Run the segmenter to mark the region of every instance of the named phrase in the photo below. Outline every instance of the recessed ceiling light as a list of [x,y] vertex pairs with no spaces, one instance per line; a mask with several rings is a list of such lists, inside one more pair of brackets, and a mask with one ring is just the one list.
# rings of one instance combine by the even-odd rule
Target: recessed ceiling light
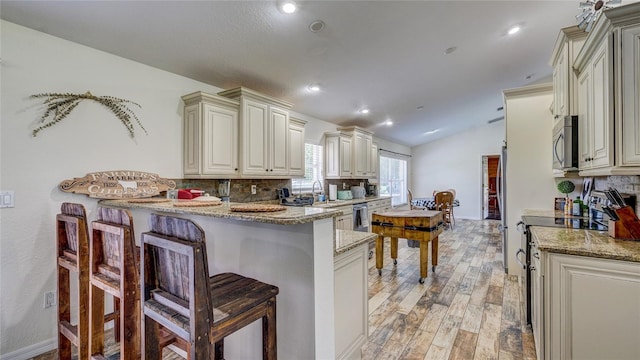
[[424,133],[426,135],[434,134],[435,133],[439,131],[441,129],[433,129],[435,130],[431,130]]
[[393,121],[389,119],[388,119],[383,123],[387,126],[391,126],[393,125]]
[[294,1],[286,0],[288,1],[283,1],[280,5],[280,9],[285,13],[290,14],[295,12],[297,8],[296,4]]
[[308,86],[308,90],[311,92],[318,92],[322,89],[321,88],[319,84],[312,84]]
[[513,27],[509,29],[507,33],[509,34],[507,35],[513,35],[519,32],[521,28],[519,27],[521,26],[513,26]]
[[457,49],[456,45],[451,47],[447,48],[444,53],[447,55],[448,55],[456,51]]
[[359,111],[362,114],[367,114],[371,111],[367,108],[364,108]]
[[325,25],[325,23],[321,20],[314,20],[309,26],[310,31],[315,33],[319,32],[324,29]]

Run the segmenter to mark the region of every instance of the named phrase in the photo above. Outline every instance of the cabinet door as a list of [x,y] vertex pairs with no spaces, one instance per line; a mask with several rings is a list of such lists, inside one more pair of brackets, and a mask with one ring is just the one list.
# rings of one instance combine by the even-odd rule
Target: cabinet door
[[344,178],[348,178],[353,175],[352,162],[352,142],[351,138],[347,137],[340,137],[340,176]]
[[304,126],[290,124],[289,129],[289,175],[303,177],[305,172],[305,130]]
[[242,169],[243,174],[256,175],[268,175],[268,133],[268,106],[265,104],[245,99],[243,108],[242,139],[243,142],[242,147]]
[[325,178],[329,179],[338,178],[340,177],[340,138],[337,136],[329,136],[325,138]]
[[270,115],[269,127],[270,131],[268,151],[270,155],[269,168],[269,175],[288,175],[289,139],[289,115],[288,111],[271,106],[269,111]]
[[370,150],[370,169],[369,174],[371,178],[377,178],[378,170],[378,148],[377,144],[372,144]]
[[353,146],[354,152],[352,156],[354,160],[354,175],[357,177],[366,177],[368,174],[370,165],[369,161],[370,155],[371,137],[364,134],[361,134],[356,132],[353,140],[355,145]]
[[621,32],[621,73],[618,77],[620,81],[621,102],[616,103],[621,109],[621,130],[618,134],[622,142],[620,147],[621,151],[620,161],[620,165],[625,166],[633,165],[637,166],[640,165],[640,25],[628,28],[623,28]]
[[200,174],[200,104],[194,104],[185,107],[183,121],[183,172],[185,175]]
[[208,104],[203,104],[203,115],[202,132],[203,136],[202,153],[202,173],[215,175],[218,174],[237,174],[238,145],[237,143],[238,135],[238,115],[236,111],[229,110],[221,108]]
[[591,165],[591,151],[593,139],[591,134],[593,126],[593,112],[591,109],[593,102],[591,71],[590,67],[587,67],[580,75],[578,79],[578,112],[579,150],[579,169],[582,170],[589,169]]
[[613,124],[612,105],[613,101],[610,68],[611,59],[610,58],[611,51],[609,50],[610,44],[608,40],[603,43],[595,54],[591,64],[593,95],[593,105],[590,107],[593,112],[593,131],[592,154],[591,167],[596,168],[613,166]]
[[561,120],[566,115],[568,115],[568,108],[569,80],[568,64],[569,52],[567,43],[565,43],[562,48],[558,61],[554,67],[553,74],[554,102],[554,120],[557,121]]
[[334,274],[335,340],[336,359],[351,359],[360,358],[360,349],[367,339],[368,335],[368,260],[367,253],[368,247],[364,244],[355,249],[339,255],[334,259]]
[[551,324],[548,328],[550,332],[547,337],[549,349],[547,359],[640,359],[640,263],[628,262],[549,253],[549,270],[544,280],[549,292],[550,308],[544,319]]

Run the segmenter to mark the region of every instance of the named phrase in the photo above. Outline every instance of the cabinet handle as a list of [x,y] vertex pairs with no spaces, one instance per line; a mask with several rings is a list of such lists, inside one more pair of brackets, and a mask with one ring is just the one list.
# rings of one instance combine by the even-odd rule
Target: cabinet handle
[[536,271],[536,270],[535,266],[531,265],[529,267],[531,271]]
[[266,172],[270,171],[268,170],[270,169],[265,169]]
[[532,254],[533,257],[537,259],[540,259],[539,253],[535,252],[537,253]]
[[238,171],[238,168],[236,168],[233,170]]

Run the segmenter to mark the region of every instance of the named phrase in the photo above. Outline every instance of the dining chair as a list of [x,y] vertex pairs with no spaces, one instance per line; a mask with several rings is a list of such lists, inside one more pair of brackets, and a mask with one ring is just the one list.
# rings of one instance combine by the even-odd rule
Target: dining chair
[[425,210],[425,207],[417,206],[413,204],[413,196],[411,191],[409,189],[408,191],[408,202],[411,210]]
[[[225,273],[209,276],[204,230],[194,222],[188,219],[152,214],[149,221],[150,231],[142,234],[141,277],[144,282],[141,286],[143,293],[142,309],[144,318],[142,323],[144,338],[142,342],[143,358],[150,360],[160,360],[162,356],[159,340],[159,325],[164,326],[187,343],[187,358],[191,360],[224,359],[224,338],[257,320],[262,320],[263,359],[273,360],[277,359],[276,322],[276,296],[279,291],[278,287],[233,273]],[[150,259],[148,266],[143,263]]]
[[437,211],[442,211],[444,222],[448,224],[452,230],[455,223],[455,219],[453,213],[454,194],[450,191],[440,191],[435,194],[435,203]]

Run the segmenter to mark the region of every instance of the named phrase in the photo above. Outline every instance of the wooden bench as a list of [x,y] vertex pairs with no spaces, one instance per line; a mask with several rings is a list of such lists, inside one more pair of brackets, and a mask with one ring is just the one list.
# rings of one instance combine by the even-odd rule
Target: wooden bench
[[[160,360],[162,356],[160,341],[160,324],[188,343],[187,352],[189,359],[224,359],[224,337],[262,318],[263,338],[263,359],[277,359],[276,314],[276,296],[279,291],[278,287],[233,273],[226,273],[209,276],[208,265],[204,231],[191,220],[167,216],[152,214],[150,218],[151,231],[142,234],[141,275],[144,280],[142,287],[144,293],[142,305],[143,311],[143,355],[145,359]],[[150,260],[150,264],[143,263]]]

